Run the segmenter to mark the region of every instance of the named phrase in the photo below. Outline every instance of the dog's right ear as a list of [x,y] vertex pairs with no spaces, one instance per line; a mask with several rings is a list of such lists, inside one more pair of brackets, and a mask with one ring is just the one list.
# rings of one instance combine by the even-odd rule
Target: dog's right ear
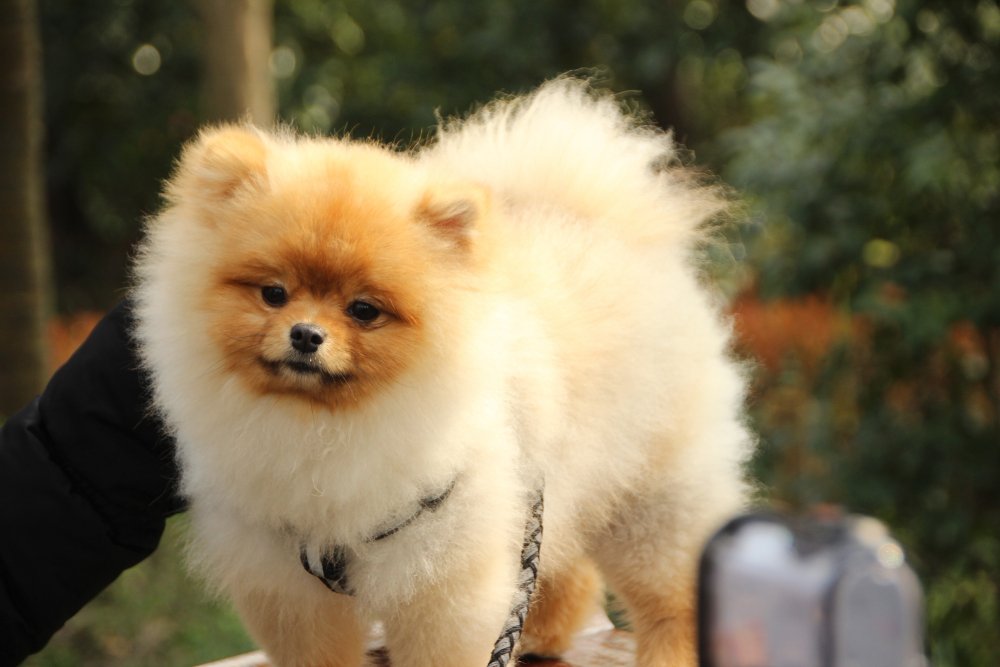
[[265,190],[267,182],[267,151],[266,139],[257,131],[250,127],[228,125],[201,130],[197,138],[184,148],[175,174],[167,186],[167,197],[175,201],[194,197],[209,203],[220,203],[231,199],[240,191]]

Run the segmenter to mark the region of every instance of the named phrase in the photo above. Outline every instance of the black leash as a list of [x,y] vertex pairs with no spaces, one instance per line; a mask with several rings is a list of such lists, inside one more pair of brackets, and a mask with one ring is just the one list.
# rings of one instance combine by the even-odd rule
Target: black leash
[[[542,522],[544,503],[543,488],[539,487],[534,496],[525,528],[520,560],[521,568],[510,613],[495,644],[487,667],[506,667],[512,658],[517,642],[522,633],[524,623],[537,582],[542,534]],[[300,559],[305,570],[317,578],[330,590],[336,593],[348,595],[355,594],[347,578],[349,555],[345,547],[336,544],[330,551],[320,553],[302,545],[300,549]],[[451,493],[455,485],[455,480],[445,491],[435,496],[421,499],[419,509],[404,521],[365,540],[370,543],[388,538],[414,522],[426,511],[434,511],[440,507]]]

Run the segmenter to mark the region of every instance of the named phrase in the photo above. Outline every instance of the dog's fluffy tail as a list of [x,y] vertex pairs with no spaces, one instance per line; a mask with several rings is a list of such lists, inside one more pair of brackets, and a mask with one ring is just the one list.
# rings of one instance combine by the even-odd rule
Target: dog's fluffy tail
[[716,188],[700,183],[691,171],[681,166],[671,136],[630,114],[609,94],[595,92],[585,81],[568,76],[550,81],[529,95],[501,100],[479,110],[468,118],[443,122],[435,142],[424,151],[423,158],[463,176],[488,185],[504,203],[555,207],[598,224],[614,225],[616,232],[640,243],[685,244],[696,238],[699,230],[725,208],[725,201]]

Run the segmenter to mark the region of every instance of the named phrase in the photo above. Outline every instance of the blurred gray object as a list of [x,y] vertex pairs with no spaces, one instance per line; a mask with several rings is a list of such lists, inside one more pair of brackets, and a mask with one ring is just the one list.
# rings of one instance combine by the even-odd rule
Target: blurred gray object
[[826,510],[799,519],[770,514],[750,514],[733,519],[710,540],[703,554],[699,576],[699,667],[924,667],[922,593],[918,580],[905,561],[903,550],[878,520]]

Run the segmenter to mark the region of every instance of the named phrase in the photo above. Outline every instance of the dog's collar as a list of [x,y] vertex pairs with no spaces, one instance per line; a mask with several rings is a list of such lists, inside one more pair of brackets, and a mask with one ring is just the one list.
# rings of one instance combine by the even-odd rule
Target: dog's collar
[[[306,544],[300,544],[300,560],[304,568],[332,591],[340,594],[353,595],[353,589],[348,582],[347,571],[349,560],[349,549],[343,545],[335,545],[326,551]],[[364,539],[364,543],[372,543],[386,539],[414,523],[426,512],[434,512],[445,502],[455,488],[458,478],[456,477],[443,491],[420,499],[416,510],[403,520],[388,527],[377,531],[372,535]]]
[[[542,533],[542,522],[544,502],[543,485],[539,485],[533,495],[526,520],[520,560],[521,569],[510,611],[491,653],[488,667],[507,667],[513,657],[514,650],[518,642],[537,582]],[[349,561],[347,548],[337,545],[326,553],[315,552],[303,545],[300,552],[302,565],[311,574],[315,576],[333,592],[349,595],[354,594],[347,577],[347,569]],[[419,508],[405,520],[368,538],[365,542],[374,542],[387,538],[413,523],[426,511],[436,511],[451,493],[457,480],[453,481],[443,493],[421,499]]]

